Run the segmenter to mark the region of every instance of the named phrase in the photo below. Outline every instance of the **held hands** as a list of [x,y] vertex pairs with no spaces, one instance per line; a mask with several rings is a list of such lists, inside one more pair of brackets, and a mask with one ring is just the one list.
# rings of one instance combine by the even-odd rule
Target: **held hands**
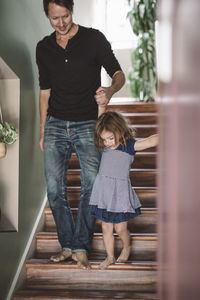
[[112,83],[110,87],[103,87],[101,86],[96,90],[95,99],[99,107],[99,113],[98,115],[102,114],[105,110],[106,105],[108,104],[111,98],[114,93],[121,89],[125,82],[125,78],[124,74],[121,70],[117,70],[112,77]]
[[95,97],[94,95],[96,101],[98,105],[102,106],[106,106],[109,102],[113,94],[112,89],[111,87],[102,87],[100,86],[96,91]]

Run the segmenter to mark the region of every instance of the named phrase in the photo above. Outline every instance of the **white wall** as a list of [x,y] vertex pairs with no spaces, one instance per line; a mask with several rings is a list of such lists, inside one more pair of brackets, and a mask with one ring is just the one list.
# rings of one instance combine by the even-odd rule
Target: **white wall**
[[[94,0],[75,0],[74,11],[74,22],[87,27],[91,27],[95,23],[94,16],[95,5],[96,1]],[[125,74],[126,78],[127,79],[128,79],[128,74],[131,64],[131,49],[115,49],[114,52]],[[132,97],[130,91],[127,80],[126,82],[126,83],[122,89],[117,93],[113,96],[116,97]],[[102,85],[106,85],[105,86],[109,85],[111,81],[104,71],[102,73]],[[102,18],[104,17],[103,15]],[[102,28],[97,28],[100,29]]]

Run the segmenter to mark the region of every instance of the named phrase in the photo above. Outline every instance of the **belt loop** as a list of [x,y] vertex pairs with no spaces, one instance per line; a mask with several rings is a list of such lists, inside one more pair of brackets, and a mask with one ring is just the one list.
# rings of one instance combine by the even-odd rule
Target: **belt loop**
[[71,122],[67,121],[67,133],[69,137],[70,135],[70,133],[69,124]]

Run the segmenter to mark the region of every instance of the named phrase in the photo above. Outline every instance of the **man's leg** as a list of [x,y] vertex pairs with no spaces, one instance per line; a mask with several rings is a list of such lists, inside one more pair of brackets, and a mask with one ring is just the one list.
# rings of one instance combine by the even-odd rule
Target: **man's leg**
[[62,248],[62,252],[58,255],[52,258],[51,260],[56,261],[66,260],[65,259],[71,256],[72,248],[72,242],[74,231],[74,223],[70,208],[69,203],[66,199],[66,172],[72,149],[72,145],[68,136],[67,131],[67,122],[57,119],[53,117],[48,118],[45,126],[44,149],[44,153],[45,173],[47,185],[47,194],[50,205],[57,228],[58,238]]
[[95,218],[91,215],[90,211],[89,202],[94,181],[96,177],[98,171],[100,159],[100,153],[96,148],[94,144],[94,131],[95,121],[87,121],[83,122],[77,122],[76,127],[73,132],[73,141],[80,164],[81,168],[81,193],[78,211],[73,242],[73,247],[76,253],[76,259],[78,260],[80,267],[86,268],[88,267],[87,252],[90,251],[93,237],[95,222]]

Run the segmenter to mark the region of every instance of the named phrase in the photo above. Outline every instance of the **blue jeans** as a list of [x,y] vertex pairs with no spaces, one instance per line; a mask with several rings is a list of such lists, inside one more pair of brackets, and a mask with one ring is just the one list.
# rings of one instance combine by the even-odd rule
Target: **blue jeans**
[[[92,187],[99,168],[100,154],[94,144],[94,128],[96,121],[93,120],[77,122],[61,120],[48,115],[45,127],[44,144],[44,155],[45,173],[47,185],[47,194],[49,202],[55,221],[58,235],[58,239],[61,245],[62,249],[69,249],[77,251],[90,251],[94,231],[95,219],[90,212],[89,203]],[[75,226],[68,199],[67,201],[66,197],[67,180],[66,176],[69,162],[73,148],[75,148],[81,167],[81,193],[78,210],[78,213]]]

